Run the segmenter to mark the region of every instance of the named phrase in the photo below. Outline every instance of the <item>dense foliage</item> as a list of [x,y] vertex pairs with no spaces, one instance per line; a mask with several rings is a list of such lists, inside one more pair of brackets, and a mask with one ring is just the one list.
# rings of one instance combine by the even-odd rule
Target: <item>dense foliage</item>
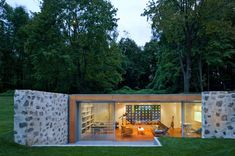
[[235,19],[235,1],[231,0],[222,1],[220,0],[150,0],[147,8],[144,13],[152,23],[153,35],[159,39],[160,55],[161,62],[157,66],[157,68],[154,82],[151,82],[156,89],[161,89],[180,90],[180,86],[184,86],[183,92],[209,90],[229,90],[235,88],[235,84],[233,80],[235,69]]
[[235,2],[231,0],[222,1],[218,0],[150,0],[143,14],[151,22],[153,37],[144,47],[139,47],[131,38],[123,38],[117,42],[117,25],[116,10],[112,5],[110,1],[102,0],[91,1],[87,0],[63,0],[59,1],[53,0],[43,0],[41,4],[41,12],[29,14],[24,7],[11,8],[4,0],[0,0],[0,92],[11,89],[33,89],[69,93],[158,93],[199,92],[205,90],[234,90],[235,86],[235,46]]

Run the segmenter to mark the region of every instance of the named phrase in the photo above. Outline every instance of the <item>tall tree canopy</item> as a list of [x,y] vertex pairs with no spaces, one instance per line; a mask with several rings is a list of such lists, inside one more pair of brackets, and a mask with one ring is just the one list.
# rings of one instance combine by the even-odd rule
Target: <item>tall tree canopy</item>
[[[232,17],[234,13],[234,1],[206,0],[150,0],[148,6],[144,13],[152,23],[152,29],[156,37],[160,37],[160,40],[165,40],[164,43],[173,54],[177,58],[172,58],[171,62],[175,62],[175,65],[180,67],[182,74],[184,85],[184,92],[187,93],[191,90],[198,90],[197,86],[200,86],[201,91],[205,85],[205,74],[202,70],[205,65],[210,66],[210,62],[220,61],[222,67],[226,63],[221,60],[234,57],[234,21]],[[193,86],[193,82],[202,85]],[[156,75],[158,82],[161,75]],[[207,76],[209,80],[211,74],[210,72]],[[209,58],[213,54],[213,59]],[[221,79],[219,83],[224,83]],[[216,11],[219,7],[220,12]],[[218,54],[219,58],[214,54]],[[216,71],[217,74],[220,71]]]
[[[41,6],[41,11],[38,13],[33,13],[30,20],[28,15],[22,7],[12,9],[5,1],[1,0],[1,40],[3,40],[1,47],[0,61],[1,67],[0,87],[3,89],[18,88],[29,88],[49,91],[85,93],[100,92],[108,92],[115,88],[117,83],[122,80],[122,54],[115,41],[116,37],[116,29],[117,25],[116,10],[109,1],[103,0],[90,1],[86,0],[79,1],[75,0],[68,1],[66,0],[59,1],[53,0],[43,0]],[[12,69],[12,64],[17,65],[16,69]],[[10,84],[13,86],[6,86]]]
[[26,40],[27,36],[24,28],[26,24],[27,24],[29,20],[29,16],[28,14],[23,7],[19,7],[13,8],[7,4],[4,0],[1,0],[0,3],[0,90],[18,88],[22,87],[23,81],[24,59],[24,43]]
[[33,89],[69,93],[159,93],[200,92],[204,90],[234,90],[235,86],[234,78],[235,74],[235,0],[149,0],[143,14],[151,23],[153,35],[151,40],[141,48],[130,38],[123,38],[118,42],[117,37],[117,20],[116,15],[117,11],[108,0],[97,0],[93,1],[87,0],[42,0],[39,13],[28,13],[22,6],[14,8],[7,4],[4,0],[0,0],[0,93],[9,89]]

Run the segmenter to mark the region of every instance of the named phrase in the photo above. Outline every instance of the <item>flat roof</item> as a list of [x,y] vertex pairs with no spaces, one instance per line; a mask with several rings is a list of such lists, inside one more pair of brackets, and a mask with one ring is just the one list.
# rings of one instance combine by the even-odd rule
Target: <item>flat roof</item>
[[74,95],[70,95],[70,100],[75,101],[98,102],[103,101],[124,102],[183,102],[201,102],[201,94],[72,94]]

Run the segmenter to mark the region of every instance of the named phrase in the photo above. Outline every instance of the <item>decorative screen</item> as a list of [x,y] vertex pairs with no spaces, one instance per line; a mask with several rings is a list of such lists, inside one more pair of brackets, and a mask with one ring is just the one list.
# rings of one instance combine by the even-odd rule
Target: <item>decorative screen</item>
[[161,114],[161,106],[159,105],[126,105],[126,111],[127,115],[126,118],[129,122],[133,123],[138,122],[147,122],[156,120],[160,120]]

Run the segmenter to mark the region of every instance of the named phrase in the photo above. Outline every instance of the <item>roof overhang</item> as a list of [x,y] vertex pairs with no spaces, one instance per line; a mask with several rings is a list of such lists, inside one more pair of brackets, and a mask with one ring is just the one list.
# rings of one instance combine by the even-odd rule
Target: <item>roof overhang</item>
[[73,94],[75,95],[70,95],[70,100],[74,101],[87,102],[99,102],[104,101],[123,102],[201,102],[201,94]]

